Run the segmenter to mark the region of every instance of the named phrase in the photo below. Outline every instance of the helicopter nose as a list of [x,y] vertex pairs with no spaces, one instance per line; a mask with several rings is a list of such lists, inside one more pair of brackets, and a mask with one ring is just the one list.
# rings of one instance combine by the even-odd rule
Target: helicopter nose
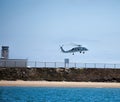
[[86,48],[83,49],[86,51],[88,51],[88,49]]
[[87,47],[86,50],[87,51],[88,51]]

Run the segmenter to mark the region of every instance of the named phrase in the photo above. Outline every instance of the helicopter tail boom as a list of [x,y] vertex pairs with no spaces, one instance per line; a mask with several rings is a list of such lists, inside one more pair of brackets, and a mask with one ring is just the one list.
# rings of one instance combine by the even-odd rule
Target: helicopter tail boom
[[67,52],[63,49],[62,45],[60,48],[62,52],[66,53]]

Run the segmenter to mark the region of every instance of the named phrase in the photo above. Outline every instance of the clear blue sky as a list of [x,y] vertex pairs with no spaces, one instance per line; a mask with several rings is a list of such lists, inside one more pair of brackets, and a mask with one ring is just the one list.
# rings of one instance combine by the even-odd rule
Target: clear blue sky
[[[0,46],[5,45],[9,46],[10,54],[10,58],[28,58],[28,60],[37,61],[62,61],[66,58],[69,58],[71,62],[86,62],[84,63],[91,62],[120,63],[120,46],[119,48],[120,40],[120,0],[0,0]],[[74,43],[81,44],[90,50],[85,54],[76,53],[74,56],[71,54],[65,54],[60,51],[59,45],[66,44],[70,43]]]

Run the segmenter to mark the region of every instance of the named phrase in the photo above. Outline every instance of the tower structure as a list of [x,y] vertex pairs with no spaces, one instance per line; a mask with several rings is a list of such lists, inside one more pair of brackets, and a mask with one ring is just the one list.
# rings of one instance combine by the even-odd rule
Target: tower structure
[[9,57],[9,46],[2,46],[1,54],[1,58],[4,59],[8,59]]

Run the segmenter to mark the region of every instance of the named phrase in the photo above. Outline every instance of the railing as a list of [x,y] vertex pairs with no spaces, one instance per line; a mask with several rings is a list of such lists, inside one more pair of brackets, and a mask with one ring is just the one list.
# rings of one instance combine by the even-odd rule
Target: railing
[[120,69],[120,64],[105,63],[71,63],[57,62],[44,62],[30,61],[25,62],[13,61],[0,61],[0,67],[22,67],[35,68],[33,67],[38,68],[115,68],[113,69],[117,68],[115,69]]
[[28,67],[37,67],[42,68],[40,67],[44,68],[42,67],[46,68],[50,68],[48,67],[53,68],[120,68],[120,64],[105,63],[71,63],[57,62],[36,62],[30,61],[27,63]]

